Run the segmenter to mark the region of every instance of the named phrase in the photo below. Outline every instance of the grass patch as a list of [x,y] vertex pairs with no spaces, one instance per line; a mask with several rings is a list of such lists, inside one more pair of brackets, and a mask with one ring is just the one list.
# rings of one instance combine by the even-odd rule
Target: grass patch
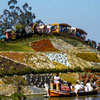
[[78,81],[78,73],[60,73],[60,77],[65,80],[65,81],[70,82],[73,84],[77,83],[76,82],[77,79]]
[[20,42],[12,42],[12,41],[8,43],[1,43],[0,46],[0,51],[4,51],[2,52],[6,51],[10,51],[21,52],[31,52],[35,51],[28,46],[30,45],[27,46],[25,42],[22,41],[22,43]]
[[5,51],[9,51],[22,52],[34,52],[34,51],[29,45],[29,43],[36,40],[44,39],[48,39],[51,37],[49,36],[44,36],[46,37],[42,36],[33,36],[35,37],[30,37],[19,39],[14,41],[4,42],[0,43],[0,51],[4,52]]
[[96,53],[79,53],[78,52],[77,57],[81,57],[79,58],[86,60],[87,61],[100,63],[100,60]]
[[60,63],[53,61],[52,61],[55,67],[55,69],[59,70],[63,69],[61,70],[67,70],[68,67]]

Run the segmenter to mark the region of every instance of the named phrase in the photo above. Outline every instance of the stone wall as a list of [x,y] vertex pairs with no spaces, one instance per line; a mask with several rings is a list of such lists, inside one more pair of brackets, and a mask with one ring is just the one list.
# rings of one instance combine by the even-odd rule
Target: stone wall
[[3,84],[5,85],[0,85],[0,95],[2,95],[9,96],[17,91],[17,87],[14,85],[9,85]]

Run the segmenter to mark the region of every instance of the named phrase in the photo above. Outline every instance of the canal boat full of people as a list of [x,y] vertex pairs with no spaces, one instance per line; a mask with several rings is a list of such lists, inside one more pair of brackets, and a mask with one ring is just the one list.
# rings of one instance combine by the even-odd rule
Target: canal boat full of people
[[91,81],[89,80],[85,83],[78,81],[80,80],[76,81],[76,84],[74,85],[70,83],[64,82],[66,83],[61,83],[61,81],[59,75],[56,75],[54,78],[54,80],[50,82],[50,87],[47,87],[45,84],[47,92],[47,95],[44,96],[46,97],[50,96],[48,97],[65,97],[80,96],[95,95],[99,94],[98,93],[98,91],[95,81]]
[[77,93],[73,91],[69,91],[68,93],[68,91],[64,91],[60,90],[60,91],[53,90],[49,90],[49,96],[52,97],[69,97],[78,96],[82,96],[93,95],[97,95],[98,93],[98,91],[96,90],[90,91],[84,92],[86,91],[81,91],[77,92]]

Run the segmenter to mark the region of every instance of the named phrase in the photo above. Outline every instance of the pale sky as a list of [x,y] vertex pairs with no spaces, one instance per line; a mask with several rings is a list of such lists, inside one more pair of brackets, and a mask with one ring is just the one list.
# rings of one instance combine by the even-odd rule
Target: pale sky
[[[55,22],[58,23],[65,23],[69,24],[74,27],[80,28],[84,30],[88,33],[87,40],[89,37],[89,39],[97,41],[97,43],[100,42],[100,24],[99,20],[100,16],[100,0],[16,0],[18,1],[18,5],[20,6],[27,2],[32,8],[32,10],[35,14],[36,15],[36,19],[41,19],[46,24],[50,24]],[[0,16],[5,8],[8,9],[7,3],[8,5],[8,0],[0,0]]]

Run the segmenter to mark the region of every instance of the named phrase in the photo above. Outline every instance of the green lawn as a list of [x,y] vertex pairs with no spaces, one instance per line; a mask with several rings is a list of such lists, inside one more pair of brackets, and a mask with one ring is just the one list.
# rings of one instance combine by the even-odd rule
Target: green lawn
[[[23,38],[18,40],[7,42],[8,41],[4,42],[1,43],[0,41],[0,51],[3,52],[9,51],[20,52],[33,52],[34,51],[29,45],[30,42],[37,40],[44,39],[48,39],[53,38],[56,36],[42,36],[34,35],[33,37],[29,37],[25,39],[26,38]],[[81,49],[83,44],[84,45],[86,46],[85,48],[88,48],[89,48],[89,49],[90,51],[97,50],[92,48],[90,49],[89,47],[91,46],[89,46],[87,47],[88,46],[87,45],[77,40],[73,39],[71,39],[67,37],[66,38],[61,36],[59,37],[57,36],[55,37],[59,39],[60,38],[61,39],[65,41],[66,42],[67,42],[76,47],[75,45],[77,44],[77,45],[81,44]]]
[[33,52],[34,51],[29,45],[29,43],[36,40],[44,39],[48,39],[51,37],[49,36],[40,36],[42,37],[38,36],[33,36],[35,37],[29,37],[26,39],[23,38],[23,39],[13,41],[7,42],[8,41],[0,43],[0,52],[12,51],[17,52]]

